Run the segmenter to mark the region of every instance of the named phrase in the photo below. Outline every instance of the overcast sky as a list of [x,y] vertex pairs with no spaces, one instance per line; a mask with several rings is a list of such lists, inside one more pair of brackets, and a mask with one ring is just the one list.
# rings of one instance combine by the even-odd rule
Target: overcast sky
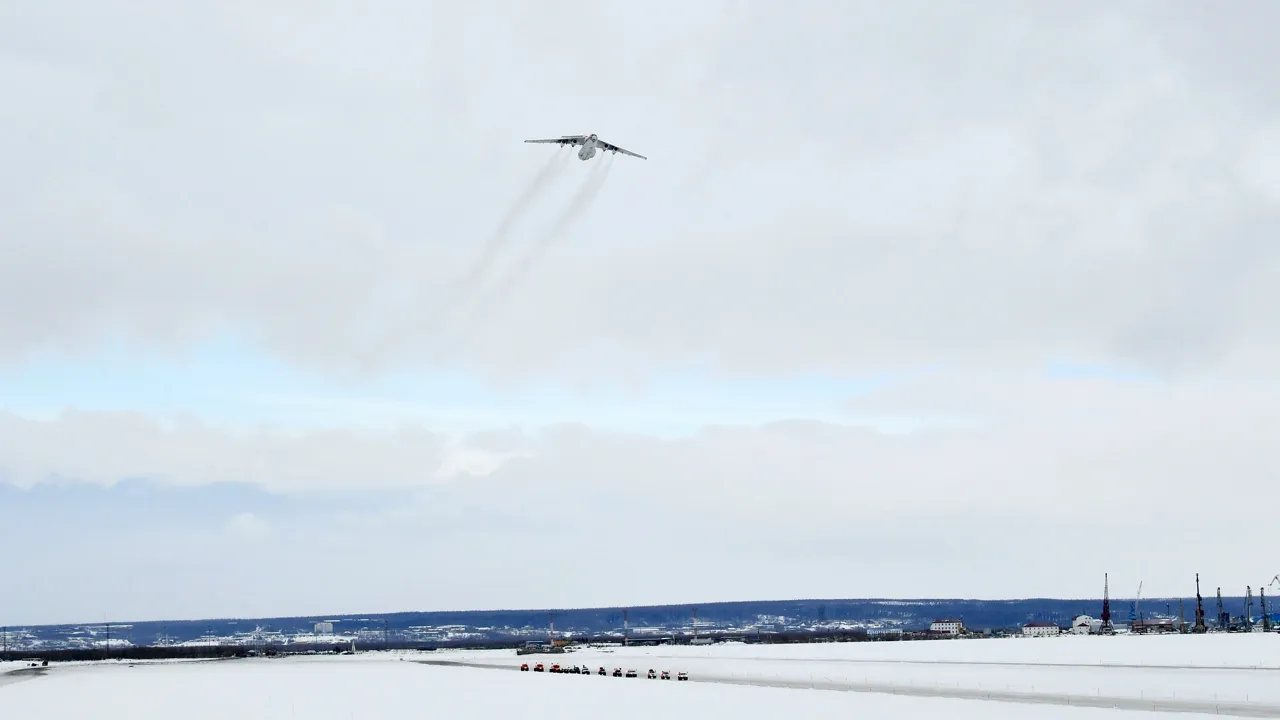
[[[1275,575],[1280,368],[1280,87],[1271,76],[1280,5],[1260,2],[854,2],[544,3],[275,0],[7,0],[0,9],[0,557],[6,583],[0,623],[833,597],[1096,597],[1108,571],[1114,595],[1192,593],[1194,574],[1234,595]],[[594,157],[521,140],[588,133],[650,158]]]

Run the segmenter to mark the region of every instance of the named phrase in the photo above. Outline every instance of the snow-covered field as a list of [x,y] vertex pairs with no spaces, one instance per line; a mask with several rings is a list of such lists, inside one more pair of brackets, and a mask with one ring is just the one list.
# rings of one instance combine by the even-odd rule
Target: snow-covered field
[[[733,644],[702,647],[681,646],[578,651],[549,662],[638,669],[643,674],[647,669],[685,671],[697,676],[740,680],[759,679],[806,681],[855,685],[880,684],[1138,698],[1280,703],[1280,633],[1189,636],[1143,636],[1023,638],[943,641],[766,645]],[[509,652],[486,651],[459,654],[472,661],[518,665],[524,660]]]
[[[774,718],[783,715],[831,717],[860,713],[879,717],[1080,720],[1158,719],[1162,712],[1040,705],[946,697],[910,697],[865,689],[882,684],[951,693],[967,688],[1014,689],[1046,698],[1076,696],[1151,698],[1219,698],[1227,713],[1280,717],[1280,635],[1212,635],[1161,637],[1089,637],[771,646],[737,645],[582,650],[555,656],[517,656],[510,651],[365,654],[187,663],[112,663],[53,665],[46,671],[0,672],[0,715],[11,717],[71,717],[91,712],[108,717],[279,717],[344,718],[443,713],[452,718],[491,718],[510,711],[536,718],[599,714],[604,707],[611,718],[694,717]],[[504,671],[537,661],[640,670],[641,678],[583,677]],[[648,668],[689,671],[692,682],[646,680]],[[721,684],[780,681],[802,686],[787,688]],[[491,667],[451,667],[425,664],[421,661],[478,663]],[[841,686],[849,692],[804,687]]]

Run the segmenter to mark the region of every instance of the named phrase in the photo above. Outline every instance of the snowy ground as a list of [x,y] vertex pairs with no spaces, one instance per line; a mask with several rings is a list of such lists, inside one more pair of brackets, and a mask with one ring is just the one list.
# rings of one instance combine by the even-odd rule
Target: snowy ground
[[[684,646],[581,651],[565,655],[561,662],[636,669],[681,670],[704,677],[809,681],[815,684],[878,684],[1137,698],[1280,703],[1280,634],[1257,634],[1147,637],[1137,636],[1029,638],[900,642],[763,645],[734,644],[700,647]],[[460,654],[465,658],[486,663],[520,664],[523,660],[508,652],[487,651]]]
[[[513,652],[382,653],[188,663],[115,663],[52,665],[48,670],[0,672],[0,717],[71,717],[90,712],[110,717],[149,718],[280,717],[347,718],[445,712],[450,718],[491,718],[510,711],[536,718],[599,714],[604,707],[611,718],[698,717],[772,718],[787,714],[805,717],[832,717],[864,712],[876,717],[1080,720],[1156,720],[1172,713],[1027,704],[956,698],[956,692],[981,686],[987,692],[1017,686],[1052,703],[1058,697],[1205,698],[1218,694],[1226,714],[1280,718],[1280,636],[1215,635],[1156,638],[1071,638],[773,646],[746,645],[585,650],[557,656],[515,656]],[[522,661],[637,668],[641,678],[623,679],[512,672]],[[853,690],[858,683],[941,693],[944,697],[907,697],[883,691],[842,692],[808,686]],[[692,682],[646,680],[643,675],[648,668],[689,671]],[[477,663],[491,667],[444,667],[420,661]],[[791,688],[745,686],[759,682],[799,685]],[[1179,718],[1196,718],[1174,703]]]

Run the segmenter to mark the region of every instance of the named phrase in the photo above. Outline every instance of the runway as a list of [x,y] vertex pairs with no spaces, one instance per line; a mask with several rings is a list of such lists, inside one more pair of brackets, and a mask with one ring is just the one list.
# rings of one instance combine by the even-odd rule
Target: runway
[[[690,676],[688,681],[751,686],[888,694],[905,696],[979,700],[1010,703],[1118,709],[1140,711],[1190,713],[1257,718],[1280,718],[1280,705],[1257,703],[1225,702],[1202,700],[1155,699],[1094,695],[1051,693],[1039,693],[884,683],[813,680],[754,679],[703,673]],[[518,671],[518,665],[467,661],[433,660],[414,660],[419,664]]]
[[[1075,668],[1099,668],[1156,670],[1205,670],[1228,671],[1260,671],[1280,674],[1280,666],[1253,665],[1145,665],[1126,663],[1086,663],[986,661],[937,660],[883,659],[853,658],[801,658],[746,656],[733,656],[734,660],[785,662],[838,663],[885,665],[891,664],[961,666],[1032,667]],[[698,659],[693,655],[651,655],[651,657],[673,660]]]

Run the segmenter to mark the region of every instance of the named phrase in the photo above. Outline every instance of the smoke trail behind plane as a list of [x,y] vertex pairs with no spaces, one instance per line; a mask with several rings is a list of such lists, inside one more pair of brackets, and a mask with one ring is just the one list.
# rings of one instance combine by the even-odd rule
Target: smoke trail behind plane
[[472,287],[492,264],[498,252],[507,241],[516,222],[525,214],[532,202],[548,188],[553,180],[566,168],[571,153],[555,153],[532,180],[517,200],[508,210],[497,227],[485,242],[480,256],[467,274],[455,284],[455,290],[465,290]]
[[[509,239],[515,226],[529,210],[536,199],[547,191],[568,165],[573,153],[555,152],[530,181],[504,214],[498,225],[486,240],[479,256],[465,275],[452,282],[446,295],[449,301],[434,314],[409,318],[399,326],[398,333],[408,332],[433,336],[448,336],[455,318],[469,302],[474,302],[481,280]],[[373,367],[376,358],[382,357],[394,340],[394,334],[390,329],[379,333],[366,350],[362,364],[366,371]],[[438,345],[432,356],[439,355],[443,348]]]
[[497,282],[487,302],[481,297],[480,312],[486,311],[498,303],[506,301],[515,287],[528,274],[554,242],[559,239],[590,206],[603,187],[613,163],[613,158],[609,157],[592,167],[583,183],[566,208],[539,238],[528,252],[513,267],[505,277]]

